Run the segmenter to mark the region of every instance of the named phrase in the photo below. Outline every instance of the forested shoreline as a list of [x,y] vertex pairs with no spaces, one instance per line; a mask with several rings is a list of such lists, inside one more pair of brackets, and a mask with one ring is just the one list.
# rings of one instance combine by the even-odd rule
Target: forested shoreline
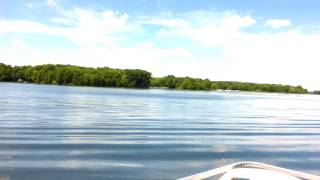
[[12,66],[0,63],[0,81],[5,82],[25,82],[47,84],[83,86],[112,87],[135,88],[147,88],[152,87],[189,90],[237,90],[244,91],[265,92],[292,93],[303,94],[309,92],[301,86],[295,86],[275,84],[264,84],[230,81],[211,81],[208,79],[204,79],[185,77],[177,77],[170,75],[163,77],[152,77],[150,72],[138,69],[114,69],[106,67],[97,68],[83,67],[71,65],[59,65],[48,64],[33,66]]
[[27,82],[47,84],[65,85],[82,86],[114,87],[141,88],[148,88],[150,83],[151,73],[143,70],[135,69],[114,69],[106,67],[100,68],[94,68],[84,67],[69,65],[55,65],[49,64],[33,66],[14,66],[14,67],[0,63],[0,81],[13,82]]
[[186,77],[177,77],[171,75],[160,78],[152,78],[151,83],[151,87],[165,87],[174,89],[197,90],[233,90],[246,91],[263,92],[286,93],[290,93],[301,94],[308,93],[307,89],[300,86],[295,86],[275,84],[263,84],[243,82],[227,81],[211,81],[208,79],[202,79]]

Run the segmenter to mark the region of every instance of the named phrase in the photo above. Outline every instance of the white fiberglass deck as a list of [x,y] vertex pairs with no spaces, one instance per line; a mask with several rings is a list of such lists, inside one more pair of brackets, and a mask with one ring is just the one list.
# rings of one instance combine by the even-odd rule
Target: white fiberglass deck
[[298,180],[305,179],[316,180],[320,180],[320,177],[313,175],[301,172],[291,170],[270,165],[261,163],[251,162],[239,162],[214,169],[204,172],[186,177],[179,179],[182,180],[189,180],[206,179],[212,177],[220,176],[219,180],[233,180],[237,179],[244,180],[271,180],[269,179],[276,180]]

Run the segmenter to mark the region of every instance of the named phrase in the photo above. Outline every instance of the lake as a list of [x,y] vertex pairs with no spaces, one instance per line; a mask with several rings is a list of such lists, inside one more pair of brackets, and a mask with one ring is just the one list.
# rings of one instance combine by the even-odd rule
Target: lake
[[144,90],[105,88],[56,86],[12,83],[0,83],[0,179],[112,179],[173,179],[189,175],[238,161],[256,161],[320,175],[320,96],[313,95],[271,94],[266,93],[186,91],[151,89]]

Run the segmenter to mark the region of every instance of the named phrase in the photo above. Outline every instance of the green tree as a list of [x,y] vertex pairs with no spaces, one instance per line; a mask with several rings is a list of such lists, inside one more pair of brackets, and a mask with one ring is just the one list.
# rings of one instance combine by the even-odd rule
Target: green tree
[[[56,65],[48,64],[33,66],[15,66],[13,67],[0,63],[0,81],[9,81],[16,82],[20,79],[26,81],[36,83],[59,84],[61,85],[65,84],[69,85],[86,86],[118,87],[143,88],[147,88],[151,85],[153,87],[165,87],[175,89],[200,90],[215,90],[219,89],[226,90],[256,91],[261,92],[271,92],[294,93],[307,93],[308,91],[301,86],[295,86],[276,84],[263,84],[243,82],[225,81],[211,81],[208,79],[204,79],[185,77],[177,77],[170,75],[159,78],[151,78],[151,73],[143,70],[135,69],[128,69],[124,70],[105,67],[99,68],[92,68],[67,65]],[[319,93],[317,91],[313,93]]]
[[0,81],[12,81],[11,73],[12,69],[10,65],[6,65],[2,63],[0,63]]

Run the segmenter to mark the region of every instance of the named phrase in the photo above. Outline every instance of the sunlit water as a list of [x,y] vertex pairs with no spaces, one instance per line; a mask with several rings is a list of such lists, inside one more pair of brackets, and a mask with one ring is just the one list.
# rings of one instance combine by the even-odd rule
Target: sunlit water
[[320,96],[310,95],[295,95],[235,92],[213,92],[162,90],[144,90],[36,85],[28,84],[0,83],[0,179],[140,179],[174,179],[238,161],[251,160],[303,171],[320,175]]

